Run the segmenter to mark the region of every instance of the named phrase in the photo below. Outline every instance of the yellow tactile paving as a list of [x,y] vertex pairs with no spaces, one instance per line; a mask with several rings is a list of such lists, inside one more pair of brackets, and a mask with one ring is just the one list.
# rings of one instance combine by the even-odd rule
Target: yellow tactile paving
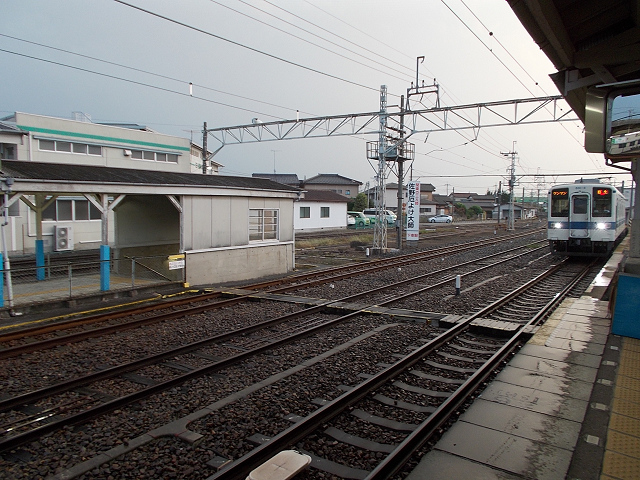
[[637,339],[629,337],[625,337],[624,340],[624,346],[626,351],[629,352],[640,352],[640,339]]
[[[640,379],[640,358],[636,359],[626,359],[621,361],[619,368],[618,375],[626,376],[631,378]],[[633,354],[636,355],[640,355],[640,354]]]
[[640,479],[640,339],[623,338],[620,360],[617,376],[611,415],[608,432],[601,480],[618,479]]
[[624,398],[614,397],[612,412],[618,413],[618,414],[633,418],[640,418],[640,405],[636,402],[631,402]]
[[611,478],[627,480],[637,480],[640,476],[640,459],[632,458],[610,451],[605,452],[602,475],[607,475]]
[[607,449],[626,456],[635,458],[640,461],[640,438],[636,436],[630,435],[609,429],[607,440]]
[[636,391],[640,390],[640,380],[629,376],[624,376],[618,375],[616,381],[616,385],[618,388],[622,388]]
[[640,437],[640,419],[627,417],[616,413],[612,413],[609,424],[609,429],[622,432]]

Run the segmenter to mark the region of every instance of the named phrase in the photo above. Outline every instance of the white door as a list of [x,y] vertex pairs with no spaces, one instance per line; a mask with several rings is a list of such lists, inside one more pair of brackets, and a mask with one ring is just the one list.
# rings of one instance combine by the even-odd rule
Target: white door
[[590,207],[590,199],[588,194],[572,194],[571,201],[570,224],[570,237],[575,238],[585,238],[589,236]]

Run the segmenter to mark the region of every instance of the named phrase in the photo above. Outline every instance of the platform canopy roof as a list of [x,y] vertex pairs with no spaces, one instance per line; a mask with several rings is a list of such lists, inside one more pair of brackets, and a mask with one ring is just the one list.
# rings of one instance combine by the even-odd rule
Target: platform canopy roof
[[522,24],[553,64],[558,72],[550,72],[553,80],[576,114],[584,121],[586,93],[588,87],[600,84],[607,84],[640,79],[640,0],[506,0]]
[[300,189],[261,178],[215,175],[208,175],[189,173],[153,171],[97,166],[2,160],[0,168],[0,175],[14,179],[12,190],[16,192],[89,193],[191,194],[196,195],[219,195],[232,190],[238,192],[243,191],[250,196],[260,192],[283,197],[297,198]]

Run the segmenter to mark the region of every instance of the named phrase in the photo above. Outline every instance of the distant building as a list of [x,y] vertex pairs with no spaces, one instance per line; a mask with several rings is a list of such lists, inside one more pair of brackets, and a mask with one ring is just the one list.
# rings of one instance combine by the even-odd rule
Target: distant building
[[294,203],[294,229],[297,231],[307,231],[327,229],[343,228],[347,228],[347,203],[349,199],[343,195],[334,192],[318,190],[309,190],[304,193],[302,198],[298,201]]
[[336,174],[320,174],[302,181],[302,187],[306,190],[325,190],[340,194],[351,199],[357,197],[362,182],[355,180]]
[[293,186],[299,188],[303,186],[298,178],[297,174],[287,174],[253,173],[251,177],[258,178],[262,178],[286,185]]

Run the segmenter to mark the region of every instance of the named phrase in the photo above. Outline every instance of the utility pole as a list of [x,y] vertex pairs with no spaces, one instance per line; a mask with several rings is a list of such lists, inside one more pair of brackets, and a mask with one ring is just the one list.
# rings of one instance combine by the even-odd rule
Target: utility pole
[[380,92],[379,138],[378,145],[378,163],[377,186],[374,199],[376,211],[376,222],[374,226],[374,238],[373,245],[374,251],[381,253],[387,246],[387,228],[386,217],[383,212],[384,206],[385,188],[387,144],[387,86],[382,84]]
[[502,181],[500,181],[498,185],[498,188],[496,193],[497,195],[497,201],[498,221],[498,225],[500,225],[501,210],[502,190]]
[[273,174],[276,175],[276,152],[278,152],[281,150],[271,150],[273,153],[273,166],[274,164],[273,170]]
[[515,176],[515,160],[517,152],[515,150],[515,146],[516,142],[514,140],[513,144],[513,148],[511,152],[501,152],[502,155],[507,156],[511,156],[511,164],[507,171],[509,175],[509,193],[510,195],[509,212],[507,224],[507,230],[515,230],[514,215],[514,198]]
[[207,130],[207,122],[204,122],[203,133],[203,141],[202,162],[202,173],[205,174],[207,173],[207,135],[208,135]]
[[403,179],[404,175],[403,170],[404,144],[403,146],[404,124],[404,114],[403,114],[405,106],[404,103],[405,99],[404,94],[401,98],[400,109],[401,113],[400,118],[400,138],[397,162],[398,166],[397,184],[398,188],[397,193],[397,203],[396,228],[397,238],[396,247],[400,251],[402,247],[403,213],[403,183],[404,185]]

